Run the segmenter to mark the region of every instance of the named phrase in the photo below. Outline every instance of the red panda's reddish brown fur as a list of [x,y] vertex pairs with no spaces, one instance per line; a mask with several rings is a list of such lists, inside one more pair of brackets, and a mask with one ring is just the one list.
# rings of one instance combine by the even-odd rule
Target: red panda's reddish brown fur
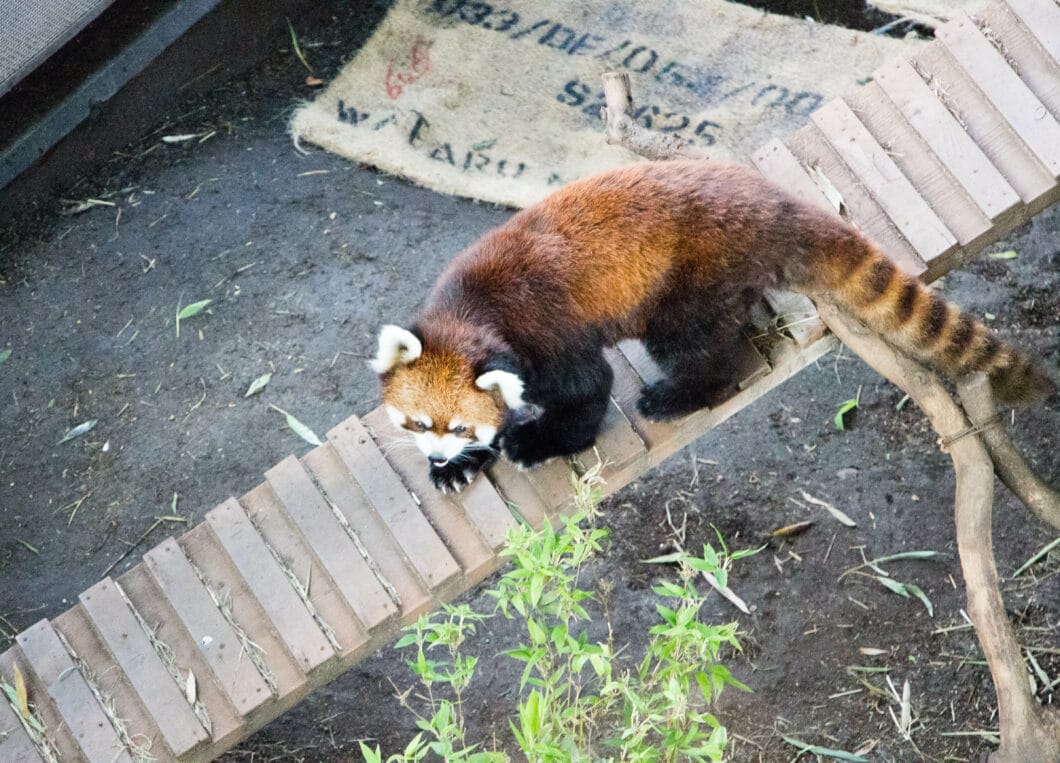
[[[504,412],[504,405],[488,418],[481,375],[488,368],[505,369],[538,413],[515,421],[505,415],[495,440],[513,460],[529,464],[591,445],[606,409],[612,375],[601,349],[624,338],[641,338],[668,377],[644,388],[637,405],[643,416],[671,419],[717,401],[734,391],[729,359],[736,335],[765,288],[781,287],[829,297],[894,345],[954,377],[980,370],[988,374],[999,400],[1026,403],[1050,394],[1054,384],[1024,353],[997,339],[985,326],[900,269],[849,223],[795,198],[746,166],[702,161],[633,164],[569,184],[487,234],[453,260],[439,278],[406,341],[417,346],[417,356],[404,362],[378,362],[386,403],[396,409],[395,420],[422,411],[441,433],[458,410],[476,410],[486,432]],[[385,353],[381,339],[380,359],[395,358],[393,348]],[[443,475],[441,485],[460,486]]]

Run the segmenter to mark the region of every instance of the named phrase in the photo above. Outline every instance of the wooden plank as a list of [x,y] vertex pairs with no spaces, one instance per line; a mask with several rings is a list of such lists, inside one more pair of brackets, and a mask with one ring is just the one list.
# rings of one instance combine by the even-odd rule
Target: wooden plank
[[[614,382],[612,386],[612,398],[630,422],[632,426],[651,451],[656,449],[674,436],[676,425],[672,423],[652,421],[641,416],[636,406],[639,399],[644,382],[622,351],[616,347],[605,350],[605,354],[612,368],[614,375]],[[637,350],[631,345],[627,345],[631,353],[636,354]]]
[[198,577],[178,543],[172,539],[168,539],[144,555],[144,568],[177,616],[180,624],[197,647],[227,699],[241,716],[248,716],[271,699],[270,690],[251,662],[241,654],[241,644],[235,632],[222,615]]
[[603,474],[605,479],[609,479],[610,475],[638,462],[647,453],[646,445],[618,404],[612,398],[602,424],[595,446],[582,452],[577,459],[585,469],[591,468],[596,462],[598,458],[606,464]]
[[1060,178],[1060,125],[1044,105],[1019,78],[1000,53],[970,18],[964,15],[936,29],[936,38],[941,41],[959,65],[1054,179]]
[[290,654],[275,624],[261,605],[207,522],[202,522],[180,537],[179,543],[190,562],[201,572],[206,583],[224,605],[229,619],[247,639],[259,648],[258,656],[267,671],[277,698],[304,696],[309,685],[301,667]]
[[[35,745],[5,698],[0,700],[0,761],[17,761],[21,763],[38,763],[43,761]],[[10,681],[12,676],[5,676]]]
[[827,212],[838,215],[838,211],[827,198],[823,191],[815,184],[800,161],[783,142],[775,138],[752,154],[752,162],[767,178],[801,201],[814,205]]
[[1011,11],[1035,37],[1044,50],[1048,53],[1055,67],[1060,67],[1060,8],[1054,0],[1005,0],[1006,4]]
[[373,572],[367,561],[342,526],[298,459],[293,456],[289,456],[266,472],[266,479],[323,568],[335,583],[346,602],[369,631],[397,615],[397,608]]
[[183,694],[160,660],[157,653],[121,595],[114,581],[106,577],[78,597],[80,602],[100,638],[123,671],[140,700],[157,723],[167,747],[178,757],[186,755],[205,744],[209,738]]
[[926,263],[951,252],[957,246],[956,238],[938,217],[846,103],[838,98],[827,103],[810,116],[832,147],[890,218]]
[[403,484],[400,477],[390,465],[359,418],[351,417],[330,431],[327,436],[332,450],[367,498],[370,506],[362,510],[374,514],[401,551],[400,556],[427,588],[438,595],[459,585],[461,574],[460,567]]
[[997,221],[1020,205],[1019,195],[910,64],[903,59],[897,59],[874,72],[874,79],[890,101],[902,114],[916,133],[990,221]]
[[181,674],[176,686],[183,693],[186,686],[188,672],[196,677],[196,698],[208,714],[211,743],[231,744],[239,739],[244,729],[243,717],[239,715],[223,690],[216,681],[197,644],[190,636],[177,615],[156,585],[143,564],[137,564],[119,577],[117,583],[141,619],[153,629],[155,637],[167,646],[173,664]]
[[487,474],[497,491],[513,510],[533,529],[540,529],[549,518],[550,508],[536,491],[526,475],[504,458],[500,458],[487,468]]
[[73,737],[81,752],[88,761],[109,761],[131,763],[132,759],[91,690],[49,621],[45,619],[15,637],[27,664],[39,686],[44,688],[62,719],[65,727],[62,731]]
[[567,458],[556,457],[525,470],[523,474],[548,508],[547,513],[551,516],[558,514],[566,515],[570,513],[573,506],[573,489],[571,480],[578,475]]
[[[24,658],[17,644],[0,655],[0,676],[12,681],[16,664],[27,683],[28,699],[35,717],[45,729],[47,740],[50,744],[50,752],[58,757],[59,761],[82,761],[81,752],[71,736],[62,732],[64,727],[64,722],[44,688],[34,686],[32,674],[28,676]],[[6,697],[1,697],[0,703],[7,703]]]
[[849,212],[849,220],[854,224],[905,271],[911,275],[920,276],[927,269],[924,262],[875,199],[836,152],[815,124],[809,124],[794,133],[786,143],[803,165],[819,172],[835,187],[842,197],[844,205]]
[[[479,536],[491,550],[498,550],[505,545],[508,530],[516,525],[516,520],[504,501],[497,493],[488,479],[476,479],[457,494],[451,493],[446,497],[457,505],[476,528]],[[390,440],[399,439],[404,435],[396,429],[390,420],[380,408],[365,418],[377,436]],[[413,453],[421,465],[422,472],[426,472],[426,459],[417,450]],[[391,461],[407,482],[410,477],[398,467],[393,457]],[[393,454],[396,458],[401,449],[397,448]],[[422,487],[419,496],[423,500]],[[431,490],[438,492],[432,485]]]
[[[312,449],[303,459],[303,463],[343,515],[365,548],[370,549],[380,577],[388,584],[399,607],[402,622],[407,624],[432,608],[434,598],[428,585],[417,574],[415,566],[396,537],[389,529],[345,466],[333,446]],[[459,585],[451,584],[435,591],[439,597],[457,593]],[[454,559],[451,563],[458,573],[448,579],[458,584],[461,578]],[[415,506],[406,492],[405,499],[415,510]]]
[[266,546],[265,542],[235,499],[231,498],[206,514],[206,521],[243,579],[276,628],[287,650],[303,672],[307,673],[322,666],[335,657],[335,652]]
[[288,580],[297,579],[293,587],[296,591],[305,590],[308,607],[319,627],[332,644],[341,661],[348,662],[367,650],[368,644],[368,630],[353,610],[328,570],[317,557],[269,484],[262,483],[238,498],[239,503],[276,558],[280,560],[291,574]]
[[[850,96],[848,103],[879,144],[884,147],[898,168],[956,238],[961,247],[976,250],[984,243],[990,241],[993,229],[992,221],[986,216],[885,95],[880,86],[874,82],[860,88]],[[939,256],[927,262],[931,277],[938,277],[952,268],[959,261],[953,256]],[[1018,196],[1010,189],[1014,206],[1019,204]]]
[[380,406],[361,420],[369,429],[376,444],[383,450],[389,463],[418,502],[421,510],[462,568],[466,578],[475,582],[481,580],[496,568],[498,561],[491,548],[459,503],[438,491],[429,480],[427,460],[417,449],[405,447],[388,447],[402,437],[395,429],[384,411]]
[[1060,20],[1051,22],[1056,29],[1053,33],[1051,52],[1042,36],[1044,29],[1051,25],[1048,16],[1060,17],[1060,6],[1048,0],[1032,0],[1023,5],[1042,5],[1038,20],[1029,25],[1014,9],[1014,5],[1001,2],[993,3],[982,10],[978,16],[1005,51],[1005,55],[1022,81],[1043,103],[1056,119],[1060,119],[1060,64],[1055,57],[1060,47]]
[[134,744],[153,751],[156,756],[164,758],[168,754],[157,722],[143,704],[135,690],[106,646],[100,638],[83,607],[79,603],[51,620],[53,628],[64,637],[72,652],[86,666],[97,688],[115,717],[121,719],[127,734]]
[[994,166],[1000,171],[1009,185],[1017,192],[1026,208],[1019,210],[1020,218],[1034,213],[1050,202],[1057,186],[1056,181],[1025,144],[1014,135],[1012,128],[940,43],[933,43],[919,50],[913,66],[927,81],[930,89],[936,94]]

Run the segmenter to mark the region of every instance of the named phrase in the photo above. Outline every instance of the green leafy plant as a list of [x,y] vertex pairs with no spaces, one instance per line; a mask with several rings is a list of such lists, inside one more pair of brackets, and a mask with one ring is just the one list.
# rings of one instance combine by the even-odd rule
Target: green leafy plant
[[[461,650],[483,619],[500,615],[521,622],[525,629],[521,642],[501,652],[521,665],[520,699],[509,723],[522,756],[535,761],[721,761],[728,741],[725,728],[709,709],[727,685],[746,689],[720,660],[725,648],[739,649],[735,624],[711,625],[698,617],[706,597],[694,585],[701,572],[725,582],[733,560],[755,552],[747,549],[730,554],[722,541],[720,554],[707,544],[701,556],[678,553],[650,561],[678,565],[678,578],[657,583],[659,622],[649,630],[647,647],[639,660],[616,652],[610,635],[602,642],[589,638],[590,608],[596,596],[578,584],[585,566],[604,548],[609,532],[595,523],[601,483],[598,466],[575,481],[575,512],[538,531],[522,525],[510,531],[505,553],[512,565],[488,594],[497,602],[493,614],[476,613],[467,605],[445,606],[410,625],[396,647],[415,651],[408,664],[420,683],[415,698],[411,689],[399,695],[402,704],[414,714],[419,732],[401,752],[384,759],[389,763],[430,759],[490,763],[509,760],[509,755],[466,740],[463,697],[474,679],[477,660]],[[366,761],[383,763],[381,751],[360,743]]]

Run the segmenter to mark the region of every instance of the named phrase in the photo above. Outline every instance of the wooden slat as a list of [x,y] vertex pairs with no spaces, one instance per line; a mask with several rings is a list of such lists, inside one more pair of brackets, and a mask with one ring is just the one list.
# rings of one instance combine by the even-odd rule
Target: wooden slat
[[642,380],[645,385],[649,385],[664,378],[665,374],[652,358],[643,344],[637,340],[623,340],[617,344],[616,348]]
[[196,717],[180,689],[165,668],[147,637],[119,592],[113,579],[105,578],[78,597],[80,602],[99,636],[124,673],[142,703],[158,724],[167,746],[178,757],[188,754],[208,741],[208,735]]
[[265,543],[239,504],[233,498],[228,500],[206,514],[206,521],[245,582],[269,617],[284,643],[288,652],[303,671],[307,673],[325,664],[335,656],[334,650],[269,551]]
[[774,138],[752,155],[752,162],[767,178],[803,202],[815,205],[827,212],[838,215],[838,212],[822,191],[813,181],[800,161],[781,140]]
[[[18,761],[22,763],[36,763],[43,761],[36,747],[6,699],[2,698],[0,702],[0,761]],[[7,676],[7,680],[12,680],[12,676]]]
[[875,81],[933,153],[989,220],[997,221],[1020,205],[1020,197],[989,159],[909,63],[903,59],[898,59],[880,68],[874,75]]
[[568,515],[573,507],[574,495],[571,480],[576,473],[570,464],[569,459],[557,457],[536,465],[524,471],[523,474],[548,508],[547,512],[550,516],[558,514]]
[[1054,67],[1060,68],[1060,8],[1054,0],[1005,0],[1006,4],[1030,31],[1035,36],[1042,47],[1048,54],[1052,60]]
[[[1055,58],[1057,50],[1050,51],[1040,37],[1044,29],[1050,25],[1048,14],[1060,17],[1060,7],[1050,0],[1038,1],[1045,7],[1040,12],[1039,20],[1030,28],[1009,6],[1002,2],[993,3],[981,11],[978,16],[1005,50],[1005,54],[1020,78],[1027,86],[1047,107],[1055,118],[1060,119],[1060,63]],[[1053,49],[1060,47],[1060,28],[1054,30]],[[1053,26],[1060,27],[1060,21],[1054,21]],[[1025,5],[1035,5],[1039,3],[1032,2]],[[1039,38],[1034,37],[1037,30]]]
[[179,543],[188,559],[203,575],[206,582],[225,606],[231,620],[261,651],[261,658],[270,674],[278,697],[301,696],[306,692],[307,680],[302,668],[293,656],[289,654],[283,638],[230,557],[207,522],[202,522],[180,537]]
[[245,719],[236,710],[230,699],[216,680],[199,647],[181,623],[179,617],[152,579],[145,565],[139,563],[120,576],[117,582],[139,616],[154,629],[155,637],[167,646],[173,664],[179,671],[178,689],[184,694],[189,673],[196,677],[196,698],[208,715],[211,744],[231,745],[240,738],[244,730]]
[[[879,144],[884,147],[898,168],[956,238],[962,248],[970,247],[973,251],[989,240],[994,225],[918,135],[884,93],[878,84],[874,82],[861,87],[849,97],[848,103]],[[960,261],[953,256],[940,256],[926,262],[932,278],[942,275]],[[1013,202],[1020,203],[1015,193],[1011,191]]]
[[417,449],[399,446],[388,448],[402,437],[395,430],[384,410],[380,406],[361,420],[370,430],[375,442],[386,454],[387,460],[419,503],[419,508],[440,536],[468,579],[476,582],[484,578],[497,566],[498,562],[489,545],[481,536],[478,529],[458,503],[438,491],[429,480],[427,460]]
[[403,555],[419,578],[430,590],[438,591],[446,589],[459,581],[460,567],[408,491],[398,475],[384,457],[367,429],[358,417],[352,417],[330,431],[327,436],[335,453],[368,499],[372,508],[399,546]]
[[247,515],[252,518],[254,526],[270,548],[298,581],[294,590],[305,590],[312,611],[319,627],[334,640],[333,645],[341,661],[347,662],[364,653],[368,647],[369,631],[351,607],[331,574],[314,552],[269,484],[264,482],[239,497],[238,501]]
[[[430,587],[417,573],[416,565],[372,505],[365,493],[353,478],[332,445],[311,450],[302,461],[345,518],[363,545],[370,550],[383,580],[391,587],[399,605],[402,622],[411,622],[431,608],[433,599]],[[438,596],[457,592],[458,585],[451,585],[436,590]],[[406,492],[404,499],[414,510],[416,506]],[[448,579],[458,582],[461,577],[457,574]],[[452,566],[459,572],[453,560]]]
[[787,142],[788,146],[804,166],[817,170],[833,185],[843,198],[843,202],[849,213],[849,220],[874,242],[908,274],[919,276],[927,269],[925,263],[906,239],[899,233],[898,229],[875,199],[866,189],[814,124],[809,124],[794,133]]
[[368,631],[397,615],[396,606],[376,577],[367,562],[346,532],[296,457],[289,456],[266,472],[266,479],[317,558],[320,564],[335,583],[349,607],[353,610]]
[[827,103],[810,117],[834,149],[893,222],[926,263],[951,252],[957,243],[955,238],[850,108],[844,101],[837,99]]
[[[271,696],[268,687],[251,662],[244,657],[237,635],[218,609],[202,584],[178,543],[172,539],[168,539],[144,555],[145,569],[179,619],[180,624],[197,647],[227,699],[241,716],[247,716],[267,702]],[[206,676],[198,676],[201,682]]]
[[96,686],[113,712],[113,716],[121,719],[129,738],[136,744],[150,747],[160,758],[167,753],[158,723],[143,704],[134,688],[96,631],[83,607],[78,604],[52,619],[52,625],[57,632],[61,633],[78,659],[88,666]]
[[929,87],[943,99],[946,106],[958,119],[968,134],[1019,196],[1026,208],[1020,211],[1020,216],[1032,214],[1044,207],[1053,198],[1057,186],[1056,181],[1034,156],[1023,142],[1017,139],[1009,125],[940,43],[933,43],[918,51],[914,64],[916,69],[928,80]]
[[986,38],[971,19],[965,16],[951,21],[936,30],[936,38],[940,40],[960,66],[1054,179],[1060,178],[1060,125],[1044,105],[1019,78],[995,47]]
[[[624,353],[617,348],[610,348],[604,351],[614,374],[614,381],[612,387],[612,398],[623,412],[639,436],[648,446],[649,450],[655,450],[673,437],[676,425],[672,423],[657,422],[646,419],[639,414],[636,405],[639,399],[644,382],[641,376],[636,372]],[[631,354],[636,354],[637,350],[627,344]]]
[[598,458],[606,464],[603,476],[606,480],[610,474],[621,471],[628,466],[639,461],[647,452],[646,445],[622,410],[614,400],[609,400],[609,405],[594,447],[587,449],[580,454],[577,459],[584,468],[591,468]]
[[88,761],[111,761],[131,763],[132,759],[94,696],[85,679],[62,644],[50,622],[46,618],[18,635],[17,641],[28,666],[36,680],[47,692],[63,720],[65,728],[58,732],[70,734]]
[[540,529],[550,518],[551,507],[542,499],[524,473],[519,471],[506,459],[502,457],[492,464],[487,470],[487,474],[499,494],[528,525],[534,529]]
[[[64,722],[44,689],[33,685],[32,673],[29,675],[27,686],[30,704],[36,718],[44,727],[52,750],[60,761],[81,761],[81,753],[70,734],[61,733],[64,727]],[[0,655],[0,675],[12,682],[16,664],[25,679],[27,670],[20,648],[16,645]],[[0,691],[0,703],[6,703],[7,699]]]

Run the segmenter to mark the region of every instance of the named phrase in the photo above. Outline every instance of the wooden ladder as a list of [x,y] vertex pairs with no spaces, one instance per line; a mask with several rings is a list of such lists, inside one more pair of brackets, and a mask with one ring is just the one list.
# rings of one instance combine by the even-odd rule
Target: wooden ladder
[[[327,441],[300,459],[291,456],[268,471],[264,482],[238,499],[228,498],[181,538],[165,540],[118,579],[105,578],[80,595],[78,605],[19,634],[14,645],[0,656],[0,675],[10,684],[17,664],[32,704],[60,760],[132,761],[129,741],[149,741],[157,759],[212,760],[375,650],[422,613],[457,596],[496,570],[507,531],[522,519],[535,527],[569,508],[571,467],[557,461],[523,474],[502,461],[460,495],[440,495],[428,482],[422,457],[414,450],[388,447],[398,435],[380,408],[361,418],[354,416],[328,432]],[[1004,0],[939,28],[936,40],[911,58],[890,63],[848,98],[827,103],[795,135],[768,143],[752,157],[760,172],[807,200],[834,209],[821,187],[838,189],[851,219],[907,270],[931,281],[1057,199],[1060,165],[1060,7],[1052,0]],[[773,292],[768,299],[783,330],[761,352],[748,344],[741,391],[728,402],[670,425],[639,418],[634,405],[640,388],[659,374],[639,344],[625,344],[608,354],[615,372],[612,406],[597,447],[608,491],[615,491],[831,350],[837,341],[825,332],[806,298]],[[0,761],[36,761],[40,755],[13,706],[0,700]],[[598,456],[590,451],[574,461],[592,467]]]

